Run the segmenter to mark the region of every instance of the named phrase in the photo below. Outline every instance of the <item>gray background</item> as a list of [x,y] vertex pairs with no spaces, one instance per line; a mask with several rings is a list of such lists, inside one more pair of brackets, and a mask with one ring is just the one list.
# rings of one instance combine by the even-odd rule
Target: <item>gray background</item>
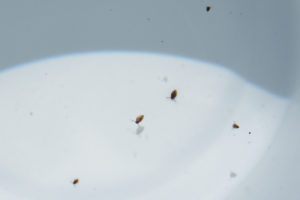
[[[0,69],[46,57],[79,52],[106,50],[140,50],[166,53],[196,58],[220,64],[230,68],[252,82],[279,95],[288,96],[293,92],[293,75],[296,65],[294,60],[296,56],[295,41],[298,36],[293,33],[297,23],[295,19],[295,5],[297,1],[281,0],[213,0],[209,1],[193,0],[183,1],[167,0],[163,1],[157,0],[128,0],[124,1],[100,0],[89,0],[85,1],[73,0],[53,0],[49,1],[37,0],[18,1],[14,0],[6,1],[1,0],[0,5],[0,23],[1,27],[0,36]],[[206,5],[211,5],[211,12],[206,12]]]

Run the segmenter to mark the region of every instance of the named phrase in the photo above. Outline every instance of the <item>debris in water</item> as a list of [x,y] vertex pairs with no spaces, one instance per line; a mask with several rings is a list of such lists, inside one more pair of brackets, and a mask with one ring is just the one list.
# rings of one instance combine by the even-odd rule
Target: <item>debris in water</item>
[[73,182],[74,186],[76,184],[78,184],[79,180],[77,177],[76,180],[75,178]]
[[140,115],[136,118],[135,123],[138,124],[143,120],[144,116],[145,115]]
[[168,82],[168,77],[166,76],[164,76],[163,79],[164,82]]
[[238,175],[236,173],[232,172],[230,174],[230,178],[234,178]]
[[232,126],[233,128],[238,129],[239,127],[240,126],[236,123],[235,122]]
[[138,128],[136,130],[136,134],[139,135],[144,131],[144,126],[138,126]]
[[172,91],[170,98],[173,100],[176,98],[177,94],[177,90],[176,89]]

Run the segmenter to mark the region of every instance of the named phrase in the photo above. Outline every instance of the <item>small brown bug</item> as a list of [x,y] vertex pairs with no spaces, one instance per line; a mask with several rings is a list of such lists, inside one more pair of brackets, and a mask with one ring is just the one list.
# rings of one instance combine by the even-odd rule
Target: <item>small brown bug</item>
[[173,100],[176,98],[177,94],[177,90],[176,89],[172,91],[170,98]]
[[238,129],[239,127],[240,126],[236,123],[235,123],[231,126],[234,128]]
[[78,183],[79,181],[79,179],[77,178],[75,179],[74,179],[73,183],[74,185]]
[[207,6],[206,9],[207,12],[209,12],[211,8],[210,6]]
[[136,117],[135,123],[138,124],[143,120],[144,116],[145,115],[138,115],[140,116]]

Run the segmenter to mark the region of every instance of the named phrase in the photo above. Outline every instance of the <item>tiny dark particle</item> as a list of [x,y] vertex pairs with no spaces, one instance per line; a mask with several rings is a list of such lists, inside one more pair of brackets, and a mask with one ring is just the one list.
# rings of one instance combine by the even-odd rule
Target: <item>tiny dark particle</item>
[[135,123],[138,124],[143,120],[144,116],[145,115],[138,115],[140,116],[136,117]]
[[79,179],[77,178],[75,179],[74,179],[73,183],[74,185],[78,183],[79,181]]
[[177,94],[177,90],[176,89],[172,91],[170,99],[171,98],[173,100],[176,98]]
[[209,12],[211,8],[210,6],[207,6],[206,9],[207,12]]
[[231,178],[234,178],[238,175],[234,172],[231,172],[230,175]]
[[163,79],[164,82],[168,82],[168,77],[166,76],[164,76]]
[[140,124],[136,130],[136,135],[140,135],[144,130],[144,126],[140,126]]
[[252,134],[251,130],[250,132],[249,130],[249,134]]
[[234,128],[238,129],[239,127],[240,126],[236,123],[235,123],[231,126]]

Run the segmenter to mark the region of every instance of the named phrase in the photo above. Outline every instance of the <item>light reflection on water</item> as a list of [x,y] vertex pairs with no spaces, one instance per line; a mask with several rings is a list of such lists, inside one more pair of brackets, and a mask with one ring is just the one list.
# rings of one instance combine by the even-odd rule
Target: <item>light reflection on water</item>
[[[95,188],[102,193],[93,194],[93,198],[119,199],[120,194],[137,199],[144,197],[150,199],[181,199],[187,193],[202,198],[222,197],[236,186],[259,161],[270,144],[283,116],[288,101],[265,91],[244,80],[235,73],[223,67],[196,60],[166,55],[129,52],[94,52],[83,54],[74,54],[41,60],[3,70],[0,76],[0,104],[1,108],[0,121],[5,122],[0,128],[1,136],[6,140],[0,140],[0,157],[5,158],[1,166],[2,173],[9,171],[11,175],[0,181],[0,186],[6,184],[7,190],[30,198],[57,199],[61,197],[68,198],[73,191],[69,180],[77,177],[82,181],[76,186],[77,193],[72,198],[77,199]],[[132,120],[139,114],[145,115],[140,129]],[[173,89],[179,90],[175,102],[167,98]],[[240,129],[232,129],[233,122],[239,123]],[[231,172],[237,175],[233,181],[230,177]],[[14,186],[17,181],[20,187]]]

